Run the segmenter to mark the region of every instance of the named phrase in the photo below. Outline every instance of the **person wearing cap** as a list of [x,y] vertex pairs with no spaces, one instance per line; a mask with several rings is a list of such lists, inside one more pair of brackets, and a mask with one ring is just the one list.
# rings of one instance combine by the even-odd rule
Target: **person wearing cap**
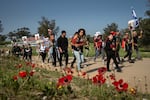
[[100,55],[102,46],[102,36],[100,32],[96,32],[94,39],[94,41],[95,53],[94,62],[95,62],[97,57]]
[[115,51],[116,53],[116,47],[114,43],[113,42],[113,36],[111,33],[108,37],[108,40],[106,41],[105,52],[106,50],[107,60],[107,71],[110,72],[111,71],[109,67],[111,58],[112,58],[114,63],[115,63],[116,67],[115,69],[117,69],[117,72],[121,72],[121,70],[118,65],[116,58]]

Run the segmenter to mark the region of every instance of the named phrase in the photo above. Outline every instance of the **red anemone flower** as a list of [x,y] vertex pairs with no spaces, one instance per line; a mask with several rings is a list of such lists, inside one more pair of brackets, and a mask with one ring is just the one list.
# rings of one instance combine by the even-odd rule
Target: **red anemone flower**
[[105,83],[106,79],[102,76],[104,75],[98,74],[100,75],[97,75],[92,78],[92,82],[95,84],[101,85]]
[[29,66],[31,65],[31,62],[26,62],[26,65]]
[[60,78],[59,77],[58,84],[58,85],[62,85],[69,84],[70,83],[72,79],[72,75],[66,75],[68,76],[64,76]]
[[34,72],[35,71],[30,71],[29,75],[30,73],[30,76],[33,76]]
[[16,67],[21,68],[22,66],[22,64],[20,64]]
[[63,70],[67,73],[65,74],[73,74],[73,70],[72,72],[71,68],[66,68]]
[[27,76],[27,72],[25,71],[20,71],[19,74],[20,77],[23,78]]
[[107,68],[103,67],[102,67],[98,69],[98,73],[100,74],[104,74],[107,70]]
[[33,69],[35,66],[35,64],[32,63],[31,66]]
[[17,80],[18,78],[18,76],[13,76],[13,80]]
[[116,80],[115,77],[115,76],[116,75],[113,74],[109,75],[109,76],[111,80]]
[[86,72],[82,72],[82,76],[85,76],[86,74]]
[[120,79],[119,81],[114,81],[113,84],[118,92],[120,92],[127,91],[128,87],[128,84],[122,81],[124,80]]

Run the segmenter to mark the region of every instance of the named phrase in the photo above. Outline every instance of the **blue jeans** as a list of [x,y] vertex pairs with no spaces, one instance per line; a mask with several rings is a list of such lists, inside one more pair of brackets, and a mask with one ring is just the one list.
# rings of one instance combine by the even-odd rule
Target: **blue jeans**
[[100,54],[100,49],[96,48],[95,49],[95,55],[94,60],[96,60],[96,59]]
[[83,53],[82,53],[79,51],[74,50],[74,54],[76,58],[77,64],[77,70],[80,71],[81,69],[81,63],[84,62],[84,58]]
[[53,63],[54,60],[53,59],[53,54],[52,56],[53,52],[53,47],[51,47],[50,49],[49,47],[48,56],[49,61],[51,57]]

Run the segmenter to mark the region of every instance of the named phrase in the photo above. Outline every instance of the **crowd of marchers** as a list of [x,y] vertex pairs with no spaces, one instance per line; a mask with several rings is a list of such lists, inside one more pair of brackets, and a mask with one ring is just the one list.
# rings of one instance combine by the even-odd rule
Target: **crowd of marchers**
[[[58,62],[60,67],[62,70],[67,67],[73,68],[77,68],[78,75],[82,75],[82,67],[83,69],[82,63],[86,62],[85,56],[86,57],[88,57],[89,52],[90,48],[89,43],[89,39],[86,36],[86,30],[82,28],[81,28],[74,33],[70,42],[68,38],[67,37],[67,32],[64,30],[61,31],[61,35],[57,38],[51,29],[48,29],[48,37],[47,41],[43,41],[37,44],[36,51],[41,59],[42,63],[44,64],[45,62],[52,63],[52,64],[55,68],[58,60]],[[103,36],[100,32],[96,32],[94,35],[93,39],[94,43],[94,48],[90,49],[95,49],[95,54],[93,59],[94,63],[99,55],[100,55],[103,62],[105,62],[107,70],[109,73],[111,71],[109,65],[110,67],[110,65],[111,58],[115,66],[115,68],[117,72],[121,72],[122,71],[120,67],[119,68],[119,64],[125,62],[123,61],[127,61],[130,63],[134,63],[134,61],[132,58],[133,48],[136,53],[136,59],[141,59],[141,56],[139,52],[138,43],[138,39],[143,37],[142,36],[142,32],[141,30],[140,35],[138,35],[136,31],[132,29],[131,33],[125,33],[122,39],[119,32],[110,31],[110,33],[105,39]],[[25,44],[21,47],[16,44],[14,44],[12,50],[12,54],[16,55],[18,58],[21,54],[23,59],[32,62],[32,48],[30,44]],[[68,62],[69,57],[68,50],[69,45],[71,45],[72,52],[73,54],[73,58],[71,63],[69,67]],[[126,53],[123,57],[120,57],[119,52],[122,47]],[[64,56],[65,60],[62,60]],[[76,61],[76,67],[74,64]],[[47,57],[47,61],[46,62],[46,57]],[[61,62],[65,61],[64,62],[64,63]]]

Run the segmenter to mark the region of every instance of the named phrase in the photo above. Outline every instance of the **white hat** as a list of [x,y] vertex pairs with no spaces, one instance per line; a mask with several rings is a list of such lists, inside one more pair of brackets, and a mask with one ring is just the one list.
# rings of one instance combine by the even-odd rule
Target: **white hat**
[[96,32],[94,36],[96,36],[96,37],[102,34],[98,31],[99,32]]

